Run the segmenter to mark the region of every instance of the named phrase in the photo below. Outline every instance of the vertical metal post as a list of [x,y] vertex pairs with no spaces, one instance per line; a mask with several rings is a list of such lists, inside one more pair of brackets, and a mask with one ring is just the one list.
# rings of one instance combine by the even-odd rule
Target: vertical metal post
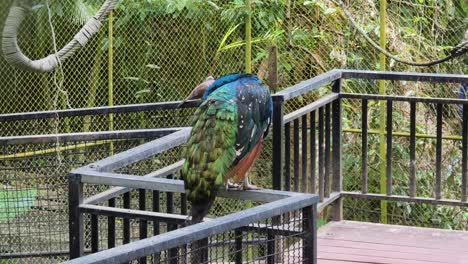
[[463,105],[463,113],[462,134],[462,180],[461,201],[466,203],[467,199],[467,180],[468,154],[468,105],[464,104],[466,105]]
[[393,108],[392,107],[392,101],[388,99],[387,104],[387,113],[386,134],[387,132],[386,139],[386,148],[387,146],[386,153],[386,194],[388,195],[392,195],[392,122],[393,124],[392,112]]
[[98,252],[99,250],[99,228],[98,215],[92,213],[90,222],[91,232],[91,252],[94,253]]
[[294,177],[293,182],[294,188],[294,192],[299,192],[299,121],[300,120],[296,119],[293,122],[293,134],[294,154],[294,165],[293,163],[294,171]]
[[188,214],[187,199],[187,194],[185,193],[181,193],[181,215],[186,215]]
[[318,111],[318,116],[319,114],[318,121],[318,166],[319,184],[318,182],[319,192],[318,190],[320,201],[322,202],[324,198],[324,144],[324,119],[323,121],[324,115],[324,108],[320,107]]
[[83,185],[81,182],[81,176],[76,174],[69,174],[68,180],[69,190],[68,196],[69,202],[69,243],[70,259],[81,257],[83,255],[84,247],[84,241],[83,237],[84,233],[83,224],[83,217],[80,211],[79,205],[83,202]]
[[443,104],[439,103],[436,106],[437,115],[436,132],[436,161],[435,194],[435,198],[437,199],[441,199],[442,197],[442,131],[442,122],[443,108]]
[[283,162],[282,156],[283,154],[283,141],[283,109],[284,99],[282,96],[278,96],[272,95],[273,103],[273,160],[272,164],[273,186],[273,190],[281,190],[282,186]]
[[331,173],[330,172],[330,156],[331,150],[330,152],[331,147],[330,142],[331,135],[330,126],[331,119],[330,115],[331,107],[330,109],[330,104],[326,104],[325,107],[325,160],[325,172],[324,191],[324,195],[327,199],[330,195],[330,177]]
[[[152,194],[152,208],[153,212],[159,212],[160,210],[160,192],[158,191],[153,191]],[[153,221],[153,235],[155,236],[160,234],[160,222],[158,221]],[[160,263],[160,253],[156,253],[153,257],[153,264],[155,264]]]
[[[123,221],[123,244],[131,243],[130,242],[130,219],[126,218],[124,218]],[[123,194],[123,208],[130,209],[131,196],[131,192],[127,192]]]
[[317,264],[317,204],[313,204],[315,205],[303,208],[302,212],[303,230],[304,234],[303,241],[303,250],[302,254],[303,258],[302,260],[303,264]]
[[[147,238],[147,225],[148,225],[146,220],[140,219],[139,222],[139,237],[140,239],[144,239]],[[146,211],[146,190],[144,189],[139,189],[139,210]],[[141,264],[147,263],[147,258],[145,257],[141,257],[138,262]]]
[[[181,209],[180,211],[181,215],[188,215],[187,201],[187,197],[186,193],[182,193],[180,194],[181,198]],[[188,255],[187,256],[188,250],[188,244],[185,244],[180,247],[181,253],[181,259],[182,263],[187,263]]]
[[316,111],[312,111],[310,114],[310,127],[311,125],[310,134],[310,148],[311,164],[310,168],[311,180],[311,193],[316,193],[316,121],[315,123],[316,117]]
[[364,195],[368,192],[368,168],[367,164],[368,148],[368,112],[368,100],[366,99],[362,99],[362,123],[361,128],[362,132],[361,137],[362,135],[362,157],[361,161],[362,171],[362,186],[361,190]]
[[276,259],[275,242],[275,237],[272,233],[271,231],[267,231],[267,264],[274,264],[276,263]]
[[[170,214],[174,214],[174,193],[170,192],[166,192],[166,212]],[[169,250],[169,255],[170,263],[173,264],[173,263],[177,264],[178,262],[177,258],[178,254],[178,248],[173,248]],[[168,231],[172,231],[177,229],[177,225],[173,223],[167,223],[167,227]],[[173,175],[172,174],[167,176],[167,179],[173,179]]]
[[285,185],[284,187],[286,191],[290,191],[291,185],[290,166],[291,160],[291,156],[290,131],[290,124],[289,122],[284,125],[284,143],[285,147],[284,152],[285,152],[284,163],[284,173]]
[[[332,109],[333,113],[332,118],[332,128],[333,168],[333,192],[338,192],[339,194],[342,190],[342,183],[343,179],[342,174],[342,126],[341,97],[332,102]],[[332,209],[332,216],[334,221],[341,221],[343,218],[343,201],[341,197],[334,202]],[[332,92],[337,93],[341,93],[341,78],[333,83]]]
[[416,102],[411,102],[410,105],[410,187],[409,189],[410,197],[415,197],[416,195]]
[[[283,263],[283,260],[281,255],[277,255],[278,251],[280,254],[283,250],[283,240],[279,239],[276,239],[276,237],[274,233],[270,231],[267,231],[267,264],[282,263]],[[281,222],[281,216],[277,216],[272,218],[272,225],[275,226],[280,226]]]
[[243,234],[242,230],[238,229],[236,229],[235,232],[235,263],[238,264],[242,264],[243,260],[242,247],[243,249]]
[[307,151],[308,153],[307,144],[307,131],[308,129],[307,124],[307,120],[308,116],[304,115],[303,117],[302,115],[302,125],[301,123],[302,129],[301,139],[302,141],[301,151],[302,157],[302,171],[301,192],[302,192],[306,193],[308,189],[307,179],[308,177],[307,173],[308,161],[308,156]]
[[[112,248],[115,247],[115,217],[111,216],[109,216],[108,219],[108,248]],[[111,198],[113,199],[109,199],[108,203],[109,207],[115,207],[115,198]]]

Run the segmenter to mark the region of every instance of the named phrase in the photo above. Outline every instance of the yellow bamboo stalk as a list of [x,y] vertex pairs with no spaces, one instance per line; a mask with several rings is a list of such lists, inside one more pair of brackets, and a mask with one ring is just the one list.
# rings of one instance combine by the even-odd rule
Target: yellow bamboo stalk
[[246,17],[245,26],[245,40],[246,44],[245,49],[245,72],[248,73],[252,73],[251,63],[252,53],[252,37],[251,35],[252,25],[251,10],[252,12],[251,5],[251,0],[246,0],[246,9],[248,13]]
[[[385,195],[386,191],[386,152],[385,129],[385,104],[384,100],[379,102],[380,108],[380,135],[379,139],[380,143],[380,192]],[[386,0],[380,0],[380,47],[385,50],[386,48],[386,7],[387,5]],[[388,222],[387,215],[387,201],[381,201],[381,223],[385,224]],[[382,53],[379,54],[380,70],[382,71],[386,71],[386,56]],[[378,83],[379,87],[379,94],[385,95],[385,81],[379,79]]]
[[[251,0],[245,0],[246,10],[248,13],[246,17],[245,24],[245,72],[248,73],[252,73],[252,67],[251,63],[252,53],[252,38],[251,33],[252,25],[251,10],[252,12],[251,4]],[[253,251],[251,247],[248,247],[247,255],[247,259],[249,260],[253,259]],[[253,205],[251,201],[247,201],[246,204],[246,208],[251,208]],[[252,239],[252,235],[248,233],[248,239],[250,240]]]
[[[435,139],[436,139],[436,135],[419,133],[416,133],[416,138]],[[409,137],[411,133],[408,132],[392,131],[392,136]],[[445,135],[447,136],[442,136],[442,139],[449,140],[462,140],[462,136],[452,135]],[[343,129],[343,132],[352,133],[362,133],[362,129],[348,128],[347,129]],[[370,134],[381,134],[380,130],[368,130],[367,133]],[[384,132],[384,136],[386,136],[387,132]]]
[[4,155],[0,155],[0,160],[14,159],[19,158],[24,158],[38,156],[48,154],[55,153],[63,151],[68,151],[83,148],[96,146],[111,143],[116,140],[101,140],[103,141],[98,141],[90,143],[84,143],[73,145],[66,146],[62,146],[57,148],[52,148],[40,150],[26,152],[22,152],[13,154]]
[[[112,10],[109,14],[108,35],[108,90],[108,103],[109,107],[114,105],[113,96],[113,12]],[[114,129],[114,114],[110,112],[109,117],[109,131],[113,131]],[[112,142],[110,142],[109,149],[109,155],[113,155],[114,153],[114,146]]]

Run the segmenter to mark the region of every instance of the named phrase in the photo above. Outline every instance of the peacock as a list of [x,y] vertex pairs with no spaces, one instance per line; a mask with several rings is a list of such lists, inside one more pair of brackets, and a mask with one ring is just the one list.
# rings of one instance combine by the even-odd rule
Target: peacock
[[248,175],[250,168],[260,155],[264,139],[268,132],[272,117],[272,101],[268,87],[253,74],[235,73],[220,77],[208,86],[203,94],[201,105],[195,112],[192,122],[192,130],[184,151],[185,161],[180,172],[182,178],[184,182],[188,200],[191,204],[191,224],[200,223],[207,214],[216,197],[217,193],[220,188],[245,190],[250,189],[257,189],[256,185],[251,184]]

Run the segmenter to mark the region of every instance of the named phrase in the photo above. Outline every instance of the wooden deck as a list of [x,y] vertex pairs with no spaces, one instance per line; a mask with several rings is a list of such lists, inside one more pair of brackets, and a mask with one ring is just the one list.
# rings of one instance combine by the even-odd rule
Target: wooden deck
[[468,264],[468,232],[452,231],[427,228],[409,227],[356,222],[344,221],[340,222],[333,222],[319,229],[318,234],[318,264],[356,264],[363,263],[367,264],[371,263],[378,264],[401,264],[466,263]]

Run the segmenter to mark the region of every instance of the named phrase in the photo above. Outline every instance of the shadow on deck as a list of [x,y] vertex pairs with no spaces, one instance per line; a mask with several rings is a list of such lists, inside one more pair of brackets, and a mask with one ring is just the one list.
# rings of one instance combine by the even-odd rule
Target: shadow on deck
[[458,263],[468,263],[468,232],[464,232],[438,229],[389,225],[358,222],[346,221],[332,222],[320,229],[318,233],[318,264],[355,264],[359,263],[394,264]]

